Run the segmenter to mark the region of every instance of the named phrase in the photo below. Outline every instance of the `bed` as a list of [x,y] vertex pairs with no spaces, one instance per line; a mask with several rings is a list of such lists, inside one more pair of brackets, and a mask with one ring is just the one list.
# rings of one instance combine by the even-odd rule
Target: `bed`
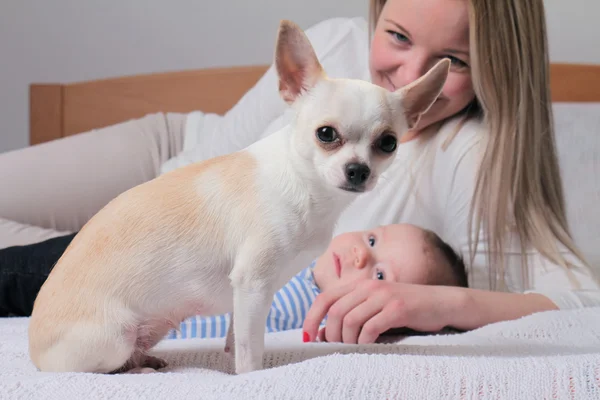
[[[600,308],[540,313],[518,320],[493,324],[468,333],[382,338],[381,343],[363,346],[320,343],[302,344],[300,330],[266,334],[265,370],[238,376],[232,373],[232,361],[223,351],[224,340],[218,339],[163,340],[154,351],[169,362],[169,367],[157,374],[131,375],[53,374],[37,372],[27,356],[27,318],[0,319],[0,399],[153,399],[166,397],[180,399],[273,399],[277,398],[308,399],[376,399],[391,398],[414,399],[515,399],[519,398],[600,399]],[[185,112],[195,110],[224,114],[260,78],[268,66],[247,66],[143,75],[64,84],[32,84],[30,88],[30,143],[34,145],[160,111]],[[600,212],[596,212],[600,191],[600,65],[553,64],[551,72],[552,97],[556,108],[558,146],[564,180],[567,186],[568,216],[576,238],[593,265],[600,266]],[[581,179],[583,169],[588,172],[589,180]]]

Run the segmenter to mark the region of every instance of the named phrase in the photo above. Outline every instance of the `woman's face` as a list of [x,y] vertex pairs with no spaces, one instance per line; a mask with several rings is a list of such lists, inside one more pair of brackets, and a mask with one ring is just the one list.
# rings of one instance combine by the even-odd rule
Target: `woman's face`
[[428,112],[424,114],[408,139],[431,124],[441,121],[461,111],[475,98],[471,78],[469,50],[469,34],[468,5],[466,0],[388,0],[383,9],[373,34],[370,52],[370,71],[373,83],[393,91],[414,81],[423,75],[442,58],[450,58],[452,66],[441,95]]

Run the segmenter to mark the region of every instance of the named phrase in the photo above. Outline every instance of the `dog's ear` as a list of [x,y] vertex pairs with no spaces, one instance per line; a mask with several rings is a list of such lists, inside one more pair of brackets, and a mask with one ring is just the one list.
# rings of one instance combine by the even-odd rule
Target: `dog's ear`
[[409,130],[416,126],[422,115],[428,111],[440,94],[447,79],[451,63],[449,59],[443,59],[434,66],[423,76],[411,83],[397,90],[396,93],[400,94]]
[[288,103],[293,103],[298,96],[312,87],[325,75],[324,71],[319,61],[309,40],[303,31],[293,22],[286,20],[281,20],[276,43],[275,64],[279,79],[279,92],[283,99]]

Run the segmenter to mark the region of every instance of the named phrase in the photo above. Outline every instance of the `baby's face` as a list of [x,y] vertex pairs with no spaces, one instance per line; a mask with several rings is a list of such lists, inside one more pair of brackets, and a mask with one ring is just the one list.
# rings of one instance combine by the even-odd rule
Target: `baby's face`
[[428,284],[433,278],[435,262],[431,247],[426,241],[424,231],[416,226],[408,224],[397,224],[379,227],[373,230],[347,233],[336,236],[331,242],[329,247],[317,260],[314,270],[315,281],[323,292],[329,288],[359,280],[375,279],[418,284]]

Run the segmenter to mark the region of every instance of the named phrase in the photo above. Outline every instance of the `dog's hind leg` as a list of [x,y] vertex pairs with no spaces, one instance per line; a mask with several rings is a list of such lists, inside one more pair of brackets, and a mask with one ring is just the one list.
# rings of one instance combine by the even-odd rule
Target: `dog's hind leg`
[[109,373],[122,367],[132,356],[136,348],[135,337],[131,335],[123,335],[120,326],[113,329],[100,325],[81,322],[75,325],[50,347],[39,356],[39,370],[46,372],[77,372],[100,373]]
[[229,353],[232,356],[236,355],[235,354],[235,350],[234,321],[234,314],[233,311],[230,315],[230,321],[226,337],[225,345],[224,350],[225,353]]
[[143,373],[156,372],[156,370],[163,368],[167,366],[167,362],[157,357],[152,356],[146,353],[166,336],[172,325],[165,323],[159,323],[154,321],[145,323],[139,326],[136,331],[135,348],[130,358],[126,361],[124,365],[117,370],[112,372],[117,373],[125,372],[130,373]]
[[131,374],[138,373],[150,373],[157,372],[157,370],[166,367],[168,364],[163,360],[157,357],[151,356],[143,352],[136,350],[127,362],[120,368],[111,372],[116,374],[119,373],[127,373]]

